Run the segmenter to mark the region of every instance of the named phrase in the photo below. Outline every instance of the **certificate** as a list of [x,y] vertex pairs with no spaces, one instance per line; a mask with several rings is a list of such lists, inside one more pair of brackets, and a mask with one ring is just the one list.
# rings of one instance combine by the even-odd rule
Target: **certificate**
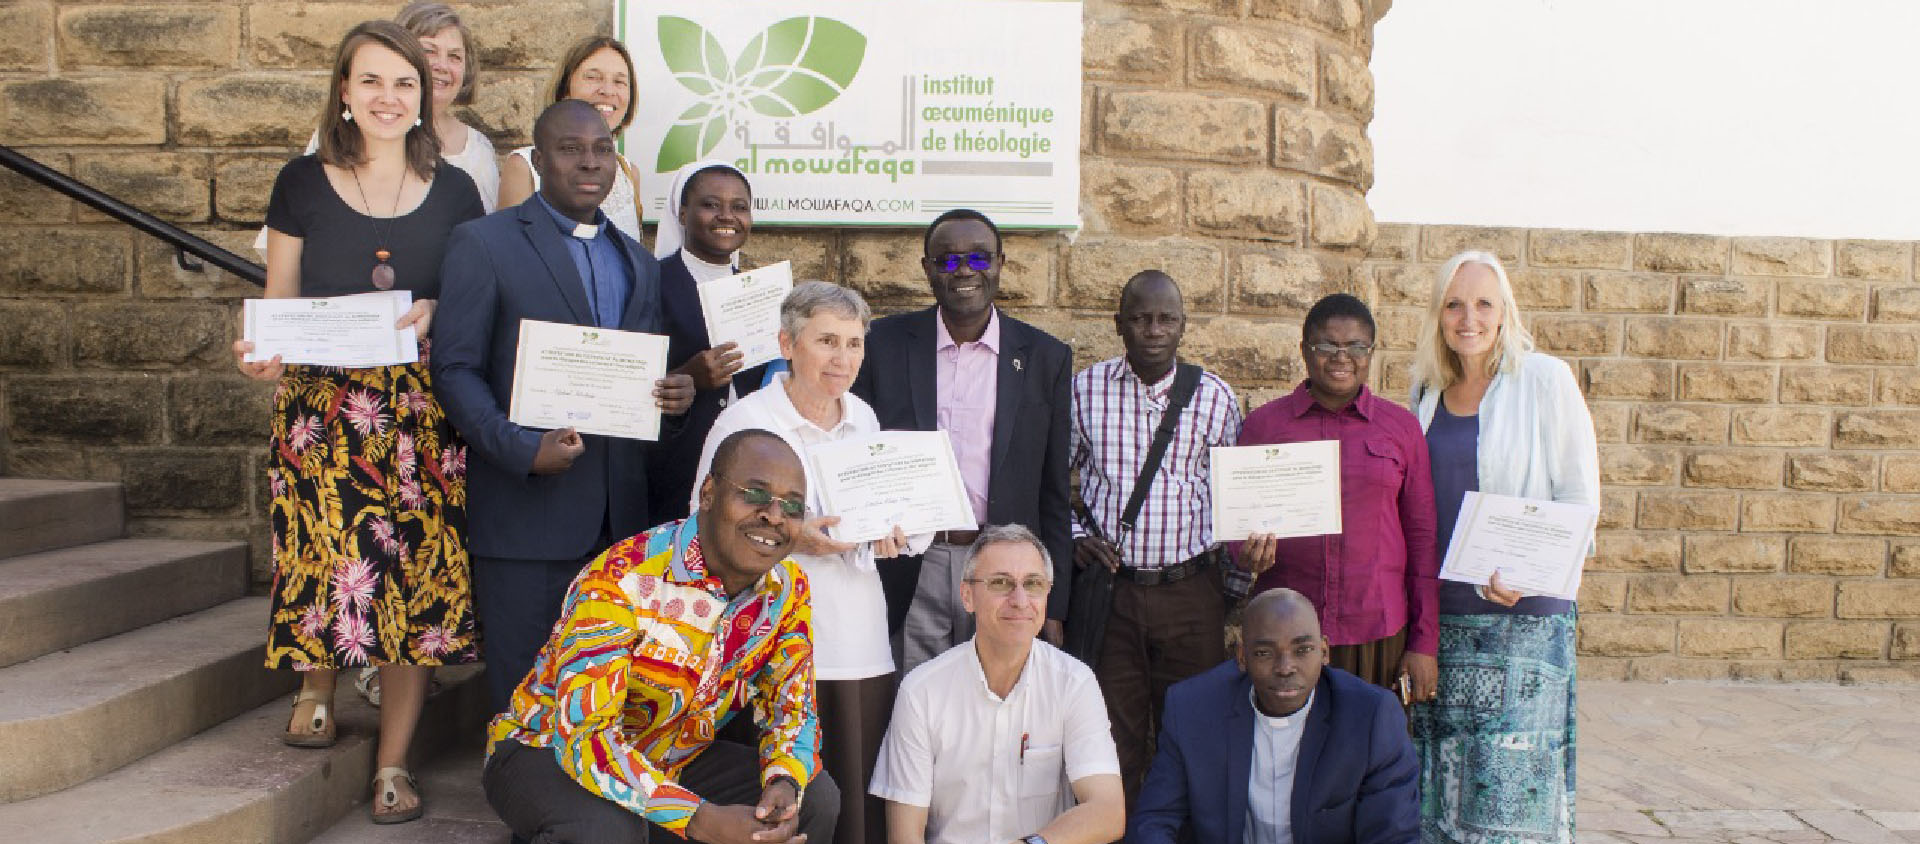
[[1297,443],[1210,448],[1213,534],[1217,540],[1243,540],[1254,533],[1267,533],[1282,538],[1341,533],[1341,517],[1339,441],[1323,440]]
[[656,381],[665,376],[668,341],[666,336],[523,319],[521,323],[509,413],[510,421],[529,428],[555,429],[571,427],[581,433],[657,441],[662,417],[653,394]]
[[395,323],[412,307],[411,293],[402,289],[335,297],[316,298],[248,299],[243,304],[243,338],[254,343],[254,350],[244,357],[247,362],[268,361],[278,354],[284,363],[362,368],[418,362],[418,343],[414,326],[396,330]]
[[770,266],[698,284],[701,306],[711,346],[735,341],[743,357],[741,368],[750,368],[781,357],[778,342],[781,305],[793,285],[790,262],[783,261]]
[[1484,585],[1497,569],[1503,585],[1529,594],[1576,600],[1585,557],[1597,522],[1598,508],[1589,505],[1548,501],[1469,491],[1465,494],[1439,576],[1447,580]]
[[946,530],[972,530],[978,528],[946,431],[884,431],[866,437],[808,446],[808,450],[825,515],[838,516],[841,521],[830,529],[830,536],[842,542],[865,542],[888,536],[896,524],[908,535]]

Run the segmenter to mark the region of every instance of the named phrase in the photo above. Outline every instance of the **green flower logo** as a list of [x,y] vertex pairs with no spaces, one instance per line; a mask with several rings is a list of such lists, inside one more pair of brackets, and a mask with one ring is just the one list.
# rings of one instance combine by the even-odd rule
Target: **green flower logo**
[[673,172],[709,154],[718,144],[736,111],[743,108],[767,117],[793,117],[811,113],[836,100],[856,76],[864,58],[866,36],[840,21],[819,17],[796,17],[779,21],[752,38],[738,58],[730,61],[716,37],[694,21],[674,16],[661,16],[657,24],[663,59],[677,81],[701,99],[676,118],[663,141],[656,162],[656,172]]

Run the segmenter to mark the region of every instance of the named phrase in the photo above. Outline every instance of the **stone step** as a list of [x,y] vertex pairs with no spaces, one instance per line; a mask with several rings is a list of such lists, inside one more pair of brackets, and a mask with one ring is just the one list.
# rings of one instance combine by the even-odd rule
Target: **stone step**
[[0,669],[0,802],[20,801],[73,786],[128,764],[285,693],[298,682],[292,671],[269,671],[263,666],[269,602],[264,598],[248,598]]
[[[331,749],[302,749],[285,746],[279,739],[290,715],[290,694],[115,771],[63,791],[0,807],[0,831],[33,830],[37,844],[134,844],[192,844],[238,842],[301,844],[333,826],[343,815],[369,798],[378,714],[343,683],[337,700],[339,740]],[[486,692],[478,681],[478,665],[440,669],[444,689],[429,698],[414,739],[413,759],[430,760],[454,740],[474,741],[486,717]]]
[[238,599],[245,594],[248,574],[245,544],[156,539],[129,539],[108,541],[21,556],[0,563],[0,668]]
[[121,537],[125,532],[122,488],[119,484],[75,481],[0,478],[0,559],[42,551],[86,544]]
[[373,825],[365,808],[356,808],[311,843],[316,844],[505,844],[511,836],[486,803],[481,783],[481,773],[484,762],[484,747],[480,741],[467,741],[414,771],[426,805],[426,814],[418,821],[394,825]]

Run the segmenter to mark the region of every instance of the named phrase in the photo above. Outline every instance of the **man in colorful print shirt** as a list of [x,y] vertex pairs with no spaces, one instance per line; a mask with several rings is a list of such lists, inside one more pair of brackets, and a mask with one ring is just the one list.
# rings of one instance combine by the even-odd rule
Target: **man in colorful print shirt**
[[[710,844],[830,843],[839,800],[837,787],[819,766],[807,579],[788,555],[806,500],[805,476],[798,457],[777,435],[749,428],[721,442],[693,515],[615,544],[583,570],[566,597],[562,618],[508,707],[489,727],[489,756],[483,779],[489,803],[519,838],[576,842],[644,842],[658,828]],[[759,751],[715,737],[717,729],[746,709],[759,727]]]

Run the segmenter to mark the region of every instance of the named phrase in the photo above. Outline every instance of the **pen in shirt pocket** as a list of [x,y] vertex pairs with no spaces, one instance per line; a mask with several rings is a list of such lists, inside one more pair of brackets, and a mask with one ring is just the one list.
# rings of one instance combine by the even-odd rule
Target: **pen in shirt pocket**
[[1019,761],[1023,766],[1025,756],[1029,746],[1030,733],[1023,733],[1020,744],[1019,757]]

